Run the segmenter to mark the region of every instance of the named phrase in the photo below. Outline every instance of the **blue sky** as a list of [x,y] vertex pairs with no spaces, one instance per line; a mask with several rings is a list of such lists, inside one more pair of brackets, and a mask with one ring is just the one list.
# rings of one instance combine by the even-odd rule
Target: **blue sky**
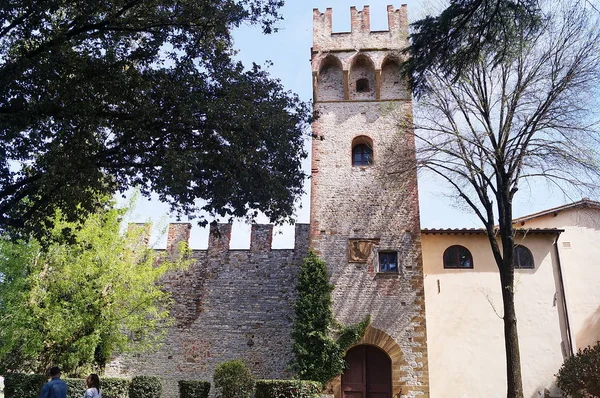
[[[346,0],[288,0],[282,10],[284,20],[279,23],[279,32],[269,35],[263,35],[257,27],[242,26],[234,32],[235,46],[239,51],[237,56],[244,64],[250,65],[252,61],[262,65],[269,60],[274,64],[268,68],[271,75],[281,80],[285,88],[298,94],[303,101],[312,101],[310,54],[312,42],[312,22],[313,8],[317,8],[322,12],[330,6],[333,10],[333,30],[338,32],[349,31],[351,5],[361,10],[364,4]],[[438,179],[420,174],[419,179],[419,187],[421,222],[422,228],[481,227],[477,220],[467,209],[461,209],[456,200],[450,196],[451,190]],[[570,201],[557,191],[552,191],[540,186],[531,188],[523,186],[513,207],[516,217],[559,205]],[[164,247],[165,238],[157,232],[174,218],[168,215],[168,207],[156,201],[140,200],[130,218],[131,221],[142,222],[152,220],[156,226],[153,239],[157,247]],[[371,30],[387,30],[387,5],[391,4],[398,8],[402,4],[384,0],[370,0]],[[231,248],[248,248],[250,227],[241,223],[235,223]],[[274,238],[274,248],[293,248],[293,227],[285,227],[278,230]],[[207,248],[207,231],[194,225],[190,244],[192,248]],[[414,0],[402,2],[408,5],[409,20],[413,21],[424,13],[427,1]],[[298,209],[298,222],[309,223],[308,193],[310,188],[307,184],[307,194],[304,199],[302,209]],[[310,171],[308,159],[305,165],[306,173]],[[263,218],[258,222],[267,222]]]

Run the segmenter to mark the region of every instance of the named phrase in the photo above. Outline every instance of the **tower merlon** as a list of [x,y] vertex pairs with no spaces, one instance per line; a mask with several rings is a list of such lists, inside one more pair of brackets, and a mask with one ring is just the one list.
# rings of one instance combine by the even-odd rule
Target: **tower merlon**
[[170,223],[168,227],[167,234],[167,247],[166,247],[168,254],[172,256],[177,254],[181,243],[189,244],[190,233],[192,226],[190,223]]
[[251,229],[251,235],[250,250],[253,252],[267,252],[271,251],[273,230],[273,224],[252,224]]
[[351,19],[351,32],[355,32],[370,33],[370,19],[369,6],[365,5],[362,11],[358,11],[353,5],[350,9]]
[[219,253],[228,252],[230,245],[232,228],[232,224],[228,223],[218,223],[214,222],[210,224],[208,247],[208,253]]
[[130,237],[135,237],[136,240],[134,244],[143,247],[148,247],[150,241],[151,235],[151,231],[152,227],[151,223],[129,223],[127,227],[127,235]]

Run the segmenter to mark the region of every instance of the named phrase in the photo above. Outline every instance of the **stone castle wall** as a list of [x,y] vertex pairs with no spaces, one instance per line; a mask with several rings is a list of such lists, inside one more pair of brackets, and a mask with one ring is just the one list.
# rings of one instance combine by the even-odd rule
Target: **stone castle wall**
[[[169,273],[162,284],[173,294],[175,325],[169,329],[165,343],[156,353],[120,357],[107,368],[106,376],[157,375],[163,380],[163,397],[178,397],[177,380],[211,380],[215,366],[226,360],[241,359],[247,364],[256,378],[275,379],[291,378],[288,367],[291,358],[291,328],[293,320],[297,275],[300,263],[308,252],[309,228],[307,224],[296,224],[295,249],[271,250],[272,225],[252,225],[250,250],[229,250],[231,224],[211,225],[208,250],[196,250],[192,252],[193,263],[188,269]],[[189,240],[190,224],[171,224],[168,231],[167,251],[174,254],[180,242]]]

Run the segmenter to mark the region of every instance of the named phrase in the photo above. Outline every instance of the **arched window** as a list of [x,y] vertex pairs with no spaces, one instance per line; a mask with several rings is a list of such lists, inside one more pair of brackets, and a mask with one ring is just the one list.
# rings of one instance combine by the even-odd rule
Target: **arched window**
[[353,155],[353,166],[366,166],[372,164],[372,149],[365,144],[359,144],[354,147],[352,157]]
[[473,268],[473,261],[472,256],[469,250],[462,246],[458,245],[454,245],[447,248],[444,253],[443,258],[444,268]]
[[352,144],[352,166],[368,166],[373,164],[373,145],[372,141],[369,137],[365,136],[354,137]]
[[515,269],[534,269],[534,261],[533,256],[531,252],[526,246],[516,245],[513,250],[513,263]]

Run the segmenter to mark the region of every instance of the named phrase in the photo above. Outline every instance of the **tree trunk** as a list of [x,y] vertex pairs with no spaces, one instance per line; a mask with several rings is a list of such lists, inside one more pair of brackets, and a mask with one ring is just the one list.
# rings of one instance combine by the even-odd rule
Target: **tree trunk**
[[504,267],[500,272],[502,287],[502,291],[504,315],[503,319],[504,323],[505,347],[507,371],[507,398],[523,398],[523,393],[519,345],[516,313],[514,303],[514,269],[510,265]]

